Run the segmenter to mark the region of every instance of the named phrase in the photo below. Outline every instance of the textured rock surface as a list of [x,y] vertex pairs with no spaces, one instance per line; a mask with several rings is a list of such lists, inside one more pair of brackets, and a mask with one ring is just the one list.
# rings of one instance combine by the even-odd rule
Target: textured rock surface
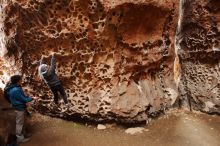
[[189,106],[193,109],[200,110],[211,113],[220,113],[220,93],[219,74],[220,70],[219,66],[220,44],[220,1],[216,0],[203,1],[199,0],[186,0],[181,2],[183,4],[181,8],[182,12],[182,16],[179,23],[179,30],[177,34],[177,50],[181,65],[182,71],[182,78],[180,83],[181,95],[181,99],[186,99],[190,102]]
[[[32,95],[41,97],[37,108],[43,113],[70,119],[78,116],[98,121],[107,120],[113,120],[126,122],[146,121],[148,116],[158,114],[166,108],[171,107],[180,96],[181,101],[192,101],[192,107],[196,109],[219,112],[218,69],[218,57],[219,37],[219,4],[218,0],[202,1],[190,1],[179,22],[176,45],[175,38],[179,12],[179,1],[175,0],[123,0],[119,1],[114,0],[21,0],[6,1],[1,0],[1,36],[0,40],[1,48],[1,78],[3,87],[8,75],[18,72],[24,75],[27,92]],[[46,85],[42,84],[37,74],[38,61],[42,55],[49,56],[52,52],[56,53],[58,73],[68,94],[72,106],[66,113],[53,108],[52,96]]]

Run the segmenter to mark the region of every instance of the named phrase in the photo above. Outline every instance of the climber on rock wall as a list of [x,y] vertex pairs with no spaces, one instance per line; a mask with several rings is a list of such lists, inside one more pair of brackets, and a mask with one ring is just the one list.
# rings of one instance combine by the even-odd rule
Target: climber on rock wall
[[63,87],[60,80],[59,79],[56,73],[56,60],[54,56],[54,54],[52,54],[51,61],[51,65],[44,64],[43,61],[44,57],[42,55],[40,62],[40,64],[38,70],[41,77],[49,87],[51,90],[54,96],[54,101],[57,106],[58,104],[58,98],[59,100],[58,92],[60,93],[63,98],[65,104],[68,106],[68,103],[67,96]]
[[22,76],[18,75],[15,75],[11,77],[10,81],[10,86],[7,92],[8,92],[9,96],[10,102],[12,106],[15,110],[16,114],[16,132],[17,142],[20,143],[26,142],[30,139],[28,137],[31,135],[27,135],[26,131],[24,131],[24,124],[26,113],[27,107],[27,103],[32,102],[30,101],[38,99],[35,97],[29,97],[25,95],[23,91],[21,86],[22,80]]

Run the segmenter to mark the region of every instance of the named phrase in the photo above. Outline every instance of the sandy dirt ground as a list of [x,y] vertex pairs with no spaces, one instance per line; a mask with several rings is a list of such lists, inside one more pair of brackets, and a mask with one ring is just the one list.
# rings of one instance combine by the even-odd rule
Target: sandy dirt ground
[[[97,124],[90,124],[67,121],[42,115],[37,113],[33,113],[32,117],[27,117],[27,130],[33,134],[30,141],[19,146],[220,146],[220,116],[214,115],[209,115],[197,112],[187,112],[175,110],[171,110],[161,117],[155,120],[153,120],[147,125],[138,125],[144,129],[142,133],[138,133],[133,135],[125,133],[125,130],[131,127],[126,127],[121,125],[111,124],[104,124],[107,128],[104,130],[97,130]],[[13,131],[14,119],[14,110],[6,110],[4,111],[0,110],[0,140],[6,136],[9,131]],[[1,104],[0,109],[5,106]]]
[[49,117],[38,114],[34,114],[32,118],[29,121],[29,128],[33,135],[31,139],[28,143],[23,144],[20,146],[220,146],[220,116],[212,115],[208,115],[200,113],[194,113],[175,111],[175,110],[170,112],[156,120],[154,120],[148,125],[142,125],[141,127],[145,128],[144,132],[131,135],[124,132],[128,127],[112,124],[107,124],[104,126],[108,127],[104,130],[98,130],[95,125],[83,124],[71,122]]

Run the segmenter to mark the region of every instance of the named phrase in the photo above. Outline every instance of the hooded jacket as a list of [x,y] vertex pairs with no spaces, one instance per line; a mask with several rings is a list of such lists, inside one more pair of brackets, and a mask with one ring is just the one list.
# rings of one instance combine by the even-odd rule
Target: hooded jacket
[[23,91],[20,85],[16,84],[13,84],[8,87],[8,92],[11,103],[13,108],[17,109],[15,110],[24,111],[26,108],[26,103],[30,102],[34,99],[33,98],[26,96]]
[[57,85],[60,85],[61,83],[57,75],[56,74],[56,70],[55,72],[56,68],[56,61],[54,56],[52,56],[51,61],[51,66],[49,67],[50,68],[44,71],[41,69],[41,67],[43,64],[43,60],[40,60],[40,66],[39,71],[45,82],[49,87],[53,87]]

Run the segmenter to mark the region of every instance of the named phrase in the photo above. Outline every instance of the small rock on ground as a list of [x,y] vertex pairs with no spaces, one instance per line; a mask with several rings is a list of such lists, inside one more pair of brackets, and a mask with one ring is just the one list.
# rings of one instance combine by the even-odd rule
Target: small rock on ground
[[97,129],[102,130],[106,129],[106,126],[101,124],[98,124]]
[[125,130],[125,133],[133,135],[139,133],[141,133],[146,129],[142,127],[136,127],[134,128],[129,128]]

